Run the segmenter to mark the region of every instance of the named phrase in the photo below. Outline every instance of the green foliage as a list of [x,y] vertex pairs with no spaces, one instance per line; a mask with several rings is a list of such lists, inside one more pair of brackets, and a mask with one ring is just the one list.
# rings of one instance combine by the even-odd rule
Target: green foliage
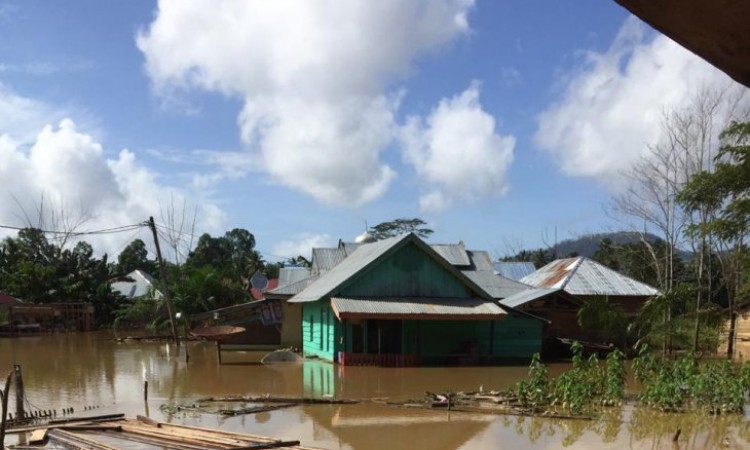
[[375,239],[380,240],[396,236],[407,233],[413,233],[422,238],[428,238],[435,231],[426,227],[426,223],[422,219],[416,218],[399,218],[391,221],[381,223],[371,227],[368,231]]
[[529,377],[528,381],[522,380],[517,385],[517,395],[522,405],[535,407],[548,404],[549,402],[549,393],[550,383],[548,379],[547,370],[546,366],[541,362],[540,353],[535,353],[532,358],[529,368]]
[[607,355],[607,363],[604,377],[604,390],[601,401],[605,406],[613,406],[621,404],[624,394],[624,390],[626,378],[626,372],[624,360],[625,356],[618,348]]
[[593,404],[595,399],[602,394],[604,377],[595,355],[584,359],[583,348],[580,343],[574,342],[571,348],[573,355],[572,361],[573,367],[559,376],[555,381],[552,396],[552,405],[560,405],[565,409],[577,413],[583,412],[584,408]]
[[155,261],[148,259],[148,251],[144,242],[140,239],[135,239],[122,250],[118,256],[117,260],[116,271],[117,275],[125,275],[137,270],[141,270],[149,274],[154,275],[157,270],[157,265]]

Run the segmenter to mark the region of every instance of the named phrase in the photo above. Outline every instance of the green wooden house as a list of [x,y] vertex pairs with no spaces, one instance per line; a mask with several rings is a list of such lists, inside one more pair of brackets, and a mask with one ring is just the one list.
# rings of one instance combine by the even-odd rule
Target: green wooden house
[[304,355],[347,365],[405,366],[435,364],[481,364],[512,360],[526,360],[540,350],[542,339],[542,321],[534,316],[497,304],[488,293],[414,234],[400,236],[360,246],[345,259],[288,301],[302,305],[302,348]]

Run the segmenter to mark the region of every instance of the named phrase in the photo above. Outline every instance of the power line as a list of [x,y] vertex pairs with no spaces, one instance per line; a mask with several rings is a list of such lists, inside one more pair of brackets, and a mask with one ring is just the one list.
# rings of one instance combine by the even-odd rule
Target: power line
[[[133,230],[146,226],[145,223],[134,224],[97,230],[83,231],[79,232],[71,231],[66,231],[50,230],[38,229],[41,232],[45,234],[59,234],[73,236],[80,236],[93,235],[108,234],[132,231]],[[18,231],[26,229],[36,229],[33,227],[21,227],[6,225],[0,225],[0,228],[14,230]]]

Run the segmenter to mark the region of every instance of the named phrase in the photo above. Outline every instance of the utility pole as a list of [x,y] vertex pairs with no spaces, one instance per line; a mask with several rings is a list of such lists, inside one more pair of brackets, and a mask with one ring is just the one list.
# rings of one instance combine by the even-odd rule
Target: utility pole
[[153,217],[151,216],[148,221],[148,225],[152,232],[154,240],[159,268],[162,287],[169,317],[172,336],[178,346],[180,345],[179,336],[178,337],[175,321],[174,313],[168,287],[167,278],[167,271],[163,261],[159,243],[157,231]]

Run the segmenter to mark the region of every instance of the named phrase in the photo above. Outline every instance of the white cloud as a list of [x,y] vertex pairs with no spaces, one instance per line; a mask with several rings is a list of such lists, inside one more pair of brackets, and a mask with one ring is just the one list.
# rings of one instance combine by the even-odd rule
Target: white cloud
[[[207,199],[201,199],[198,195],[160,184],[157,175],[137,162],[135,154],[123,149],[115,159],[106,158],[102,146],[89,135],[79,131],[71,119],[63,119],[57,127],[45,126],[30,147],[21,146],[7,134],[0,135],[0,179],[5,180],[0,195],[0,223],[15,226],[27,226],[25,215],[37,225],[37,211],[42,201],[45,205],[43,219],[47,227],[62,226],[61,219],[71,222],[86,221],[77,231],[95,230],[139,223],[154,215],[159,220],[162,209],[172,201],[180,206],[187,197],[200,203],[201,229],[217,232],[223,229],[224,213]],[[98,252],[117,253],[134,235],[109,234],[85,236],[85,240],[91,243]],[[147,233],[140,237],[147,238]]]
[[161,0],[154,22],[137,36],[137,45],[146,57],[146,68],[157,92],[170,98],[176,90],[198,88],[242,99],[245,103],[238,119],[242,139],[257,156],[258,164],[279,183],[331,204],[360,205],[383,194],[395,176],[394,170],[381,161],[381,152],[392,142],[396,129],[393,118],[398,107],[400,94],[391,92],[392,84],[410,73],[419,57],[435,52],[469,31],[466,14],[473,5],[473,0],[365,0],[342,2],[327,0],[299,2],[288,0],[263,1],[225,0],[173,1]]
[[56,109],[47,104],[18,94],[0,82],[0,134],[10,134],[20,144],[30,144],[45,124],[52,122],[58,122],[66,116],[67,111]]
[[295,257],[300,255],[310,260],[312,256],[312,248],[329,247],[334,246],[334,240],[327,234],[301,233],[288,240],[281,241],[274,246],[272,251],[273,255],[289,258],[290,257]]
[[428,117],[425,124],[421,118],[410,117],[402,132],[405,160],[414,166],[418,175],[424,180],[429,190],[419,201],[423,211],[439,211],[458,201],[472,202],[485,197],[502,196],[508,189],[506,173],[513,160],[515,137],[498,135],[494,117],[482,109],[479,99],[479,86],[474,82],[466,91],[449,99],[445,97]]
[[566,74],[560,98],[540,115],[538,128],[535,138],[538,145],[553,156],[566,175],[593,177],[615,187],[620,181],[620,173],[640,158],[650,146],[657,143],[662,119],[667,110],[685,108],[698,90],[715,87],[725,87],[732,83],[726,75],[663,35],[652,36],[638,20],[631,17],[623,25],[610,48],[603,53],[589,52],[585,54],[585,63],[578,71]]

